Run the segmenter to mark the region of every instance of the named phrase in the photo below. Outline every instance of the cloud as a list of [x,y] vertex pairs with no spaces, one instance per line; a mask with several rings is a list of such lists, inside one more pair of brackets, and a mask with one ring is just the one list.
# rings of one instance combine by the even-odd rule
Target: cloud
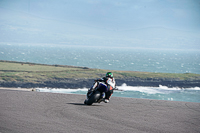
[[[200,29],[200,10],[198,2],[194,0],[189,1],[185,0],[180,1],[166,0],[161,1],[159,0],[95,0],[49,0],[48,2],[44,0],[32,0],[28,1],[24,0],[19,0],[15,1],[9,0],[0,0],[0,24],[2,39],[12,40],[19,40],[34,41],[39,40],[51,42],[68,42],[76,44],[83,43],[83,39],[88,44],[105,44],[109,41],[109,44],[134,45],[158,44],[156,45],[165,44],[176,44],[181,42],[179,38],[185,38],[185,44],[194,44],[196,45],[199,40],[198,36]],[[14,33],[7,27],[17,27]],[[183,31],[190,31],[191,33],[186,33]],[[7,35],[6,38],[2,36]]]

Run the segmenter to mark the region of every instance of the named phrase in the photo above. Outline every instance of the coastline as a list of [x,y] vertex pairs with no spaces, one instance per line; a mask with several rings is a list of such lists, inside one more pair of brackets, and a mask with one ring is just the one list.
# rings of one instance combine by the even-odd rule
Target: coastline
[[0,60],[0,87],[4,87],[19,88],[17,87],[26,88],[34,88],[38,87],[42,88],[46,87],[51,88],[69,88],[73,89],[82,88],[90,88],[94,82],[95,79],[104,77],[107,71],[112,71],[116,80],[116,86],[120,86],[125,83],[129,86],[141,86],[158,87],[159,85],[166,86],[170,88],[174,87],[183,88],[187,88],[200,87],[200,74],[186,73],[155,73],[149,72],[127,71],[108,70],[100,69],[93,69],[85,67],[79,67],[63,65],[55,65],[39,64],[27,62],[23,62],[9,61]]
[[[21,88],[37,88],[35,87],[44,88],[46,87],[51,88],[69,88],[73,89],[82,88],[90,88],[94,82],[94,79],[62,79],[55,81],[56,80],[51,80],[43,82],[32,83],[32,82],[19,82],[14,81],[10,82],[11,81],[4,82],[6,81],[0,81],[0,87],[16,88],[20,87]],[[159,80],[152,80],[134,79],[128,78],[130,79],[116,79],[116,85],[119,86],[120,86],[125,83],[126,84],[129,86],[144,86],[155,87],[159,87],[159,85],[166,86],[170,88],[174,87],[183,88],[189,88],[200,87],[200,80],[188,81],[179,81],[167,80],[163,80],[157,79]]]
[[21,91],[34,91],[34,88],[18,88],[20,87],[16,88],[12,87],[14,88],[1,87],[0,86],[0,90],[8,90]]

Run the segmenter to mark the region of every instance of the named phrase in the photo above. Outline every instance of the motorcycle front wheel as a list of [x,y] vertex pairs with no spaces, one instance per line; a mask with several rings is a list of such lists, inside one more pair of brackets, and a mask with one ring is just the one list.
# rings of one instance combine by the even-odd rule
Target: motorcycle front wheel
[[88,105],[92,105],[93,103],[97,102],[98,98],[99,100],[100,95],[101,95],[99,91],[96,91],[96,92],[92,94],[89,98],[90,99],[85,100],[84,103],[84,104]]

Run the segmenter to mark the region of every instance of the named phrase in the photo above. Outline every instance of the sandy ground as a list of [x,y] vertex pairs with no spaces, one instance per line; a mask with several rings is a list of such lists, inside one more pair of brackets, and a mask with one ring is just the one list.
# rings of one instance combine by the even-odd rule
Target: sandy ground
[[200,133],[200,103],[178,102],[154,100],[127,98],[122,98],[112,97],[110,103],[105,103],[95,104],[91,106],[87,106],[83,104],[85,97],[84,95],[64,94],[59,94],[39,92],[33,92],[29,90],[18,91],[21,89],[16,89],[0,88],[0,133],[95,133],[147,133],[145,132],[154,133]]

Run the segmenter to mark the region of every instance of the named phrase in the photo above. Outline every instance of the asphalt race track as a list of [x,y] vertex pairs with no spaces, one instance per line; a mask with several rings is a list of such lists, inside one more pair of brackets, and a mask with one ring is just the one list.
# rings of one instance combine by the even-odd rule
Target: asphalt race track
[[152,133],[200,133],[200,103],[177,102],[154,100],[127,98],[122,98],[112,97],[110,103],[105,103],[95,104],[91,106],[87,106],[83,104],[85,97],[84,95],[64,94],[58,94],[39,92],[23,91],[0,89],[0,133],[146,133],[144,132]]

